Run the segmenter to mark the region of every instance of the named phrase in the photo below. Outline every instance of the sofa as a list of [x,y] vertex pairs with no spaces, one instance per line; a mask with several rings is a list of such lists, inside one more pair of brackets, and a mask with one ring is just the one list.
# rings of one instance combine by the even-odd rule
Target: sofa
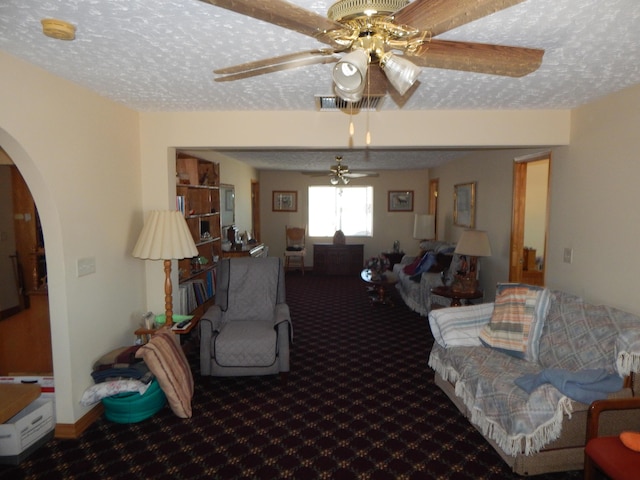
[[396,287],[406,305],[412,310],[426,317],[429,312],[432,303],[442,306],[449,306],[450,300],[430,293],[430,288],[442,285],[442,275],[448,285],[453,280],[453,276],[461,261],[460,257],[454,253],[456,244],[442,241],[425,241],[420,243],[420,251],[417,256],[405,255],[400,262],[394,265],[393,270],[398,279]]
[[[572,294],[519,284],[498,284],[495,301],[491,303],[434,310],[429,313],[429,324],[435,340],[427,363],[435,372],[435,382],[478,430],[517,475],[530,475],[583,469],[587,412],[592,401],[608,398],[626,398],[634,395],[631,373],[640,370],[640,318],[612,307],[591,304]],[[617,435],[627,424],[629,412],[614,412],[606,421],[604,434]]]

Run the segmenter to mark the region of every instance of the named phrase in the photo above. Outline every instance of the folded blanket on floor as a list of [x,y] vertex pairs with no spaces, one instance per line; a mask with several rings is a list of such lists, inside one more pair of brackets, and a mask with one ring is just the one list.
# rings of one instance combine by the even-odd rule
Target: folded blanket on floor
[[125,366],[121,368],[110,368],[92,371],[91,375],[95,383],[99,383],[111,380],[120,379],[132,379],[139,380],[147,385],[153,379],[153,375],[150,371],[147,365],[143,362],[139,362],[131,365]]
[[587,369],[575,372],[561,369],[545,369],[537,374],[526,374],[516,379],[515,383],[529,394],[543,383],[549,383],[555,387],[562,393],[572,399],[589,405],[593,401],[607,398],[608,394],[619,391],[623,385],[623,379],[618,375],[609,373],[604,369]]

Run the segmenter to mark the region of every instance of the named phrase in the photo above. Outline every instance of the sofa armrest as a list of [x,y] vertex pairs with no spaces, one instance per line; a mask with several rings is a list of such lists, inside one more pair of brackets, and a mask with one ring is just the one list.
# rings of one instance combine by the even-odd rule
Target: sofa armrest
[[485,303],[483,304],[473,305],[458,307],[454,307],[432,310],[429,314],[429,322],[435,341],[440,345],[445,348],[457,346],[481,346],[482,344],[479,338],[480,332],[484,326],[489,323],[493,312],[494,303]]

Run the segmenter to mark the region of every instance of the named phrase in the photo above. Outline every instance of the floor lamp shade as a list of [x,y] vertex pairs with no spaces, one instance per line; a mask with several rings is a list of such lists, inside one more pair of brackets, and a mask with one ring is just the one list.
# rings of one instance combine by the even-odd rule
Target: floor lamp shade
[[179,211],[152,211],[144,225],[143,229],[133,250],[133,256],[142,259],[161,260],[190,258],[198,255],[198,252],[184,217]]
[[434,215],[422,214],[414,214],[414,223],[413,238],[421,240],[430,240],[435,238],[435,219]]
[[173,311],[172,303],[171,266],[171,260],[176,259],[190,258],[198,255],[198,252],[184,217],[180,211],[152,211],[144,226],[132,253],[137,258],[155,260],[164,260],[165,284],[165,306],[166,324],[171,326]]

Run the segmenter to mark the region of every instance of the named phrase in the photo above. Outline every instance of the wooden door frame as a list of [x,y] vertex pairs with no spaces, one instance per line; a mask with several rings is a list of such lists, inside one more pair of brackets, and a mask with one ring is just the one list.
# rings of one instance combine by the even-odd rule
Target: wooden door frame
[[434,216],[435,229],[434,231],[435,237],[434,239],[438,240],[438,202],[439,182],[439,178],[429,179],[429,206],[428,213]]
[[542,160],[548,160],[549,164],[547,180],[547,197],[545,227],[544,252],[544,266],[543,271],[546,276],[546,263],[548,256],[547,246],[548,240],[548,229],[550,202],[550,181],[552,160],[550,151],[514,158],[513,179],[512,214],[510,248],[509,277],[510,282],[522,282],[522,266],[524,262],[524,238],[527,168],[529,163]]
[[251,179],[251,213],[253,237],[259,242],[261,242],[260,213],[260,190],[258,181]]

